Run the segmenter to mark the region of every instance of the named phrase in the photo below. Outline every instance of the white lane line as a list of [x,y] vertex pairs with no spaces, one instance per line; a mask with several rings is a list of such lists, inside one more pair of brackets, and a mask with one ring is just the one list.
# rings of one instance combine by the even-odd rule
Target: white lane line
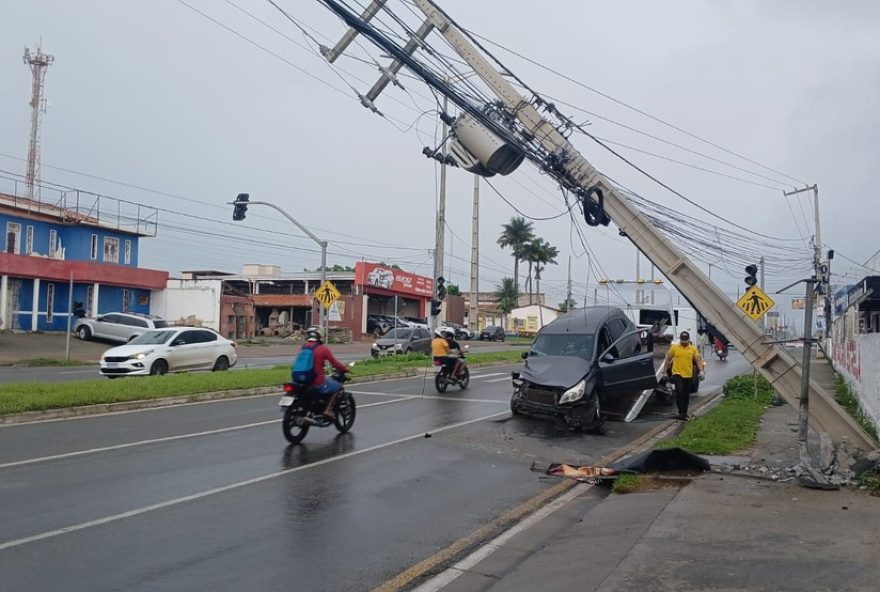
[[527,530],[575,498],[584,494],[592,485],[585,488],[576,487],[562,495],[479,548],[463,559],[446,570],[414,589],[413,592],[438,592],[447,586],[456,579],[498,550],[515,536]]
[[483,382],[490,383],[497,383],[511,380],[511,376],[507,376],[500,378],[496,378],[488,380],[484,380]]
[[[425,431],[363,449],[342,454],[305,465],[283,470],[178,498],[113,515],[22,538],[0,543],[0,551],[74,532],[117,521],[229,491],[270,480],[283,476],[392,446],[412,440],[425,438]],[[509,414],[509,411],[503,411],[429,430],[430,434],[435,434],[504,415]]]
[[459,402],[492,403],[508,404],[509,402],[490,399],[479,399],[463,397],[452,395],[443,396],[437,395],[405,395],[381,392],[361,391],[357,391],[349,390],[350,393],[360,395],[392,396],[405,397],[409,400],[429,399],[454,401]]
[[496,373],[476,374],[471,374],[471,378],[481,378],[479,379],[485,378],[504,375],[504,376],[509,377],[511,373],[507,372],[494,372]]
[[[0,464],[0,469],[15,467],[54,460],[70,458],[92,454],[141,446],[158,443],[162,443],[241,430],[273,424],[281,420],[271,420],[239,425],[199,432],[159,438],[150,439],[90,449],[52,455],[17,461]],[[399,396],[401,398],[356,406],[360,409],[408,400],[412,396]]]

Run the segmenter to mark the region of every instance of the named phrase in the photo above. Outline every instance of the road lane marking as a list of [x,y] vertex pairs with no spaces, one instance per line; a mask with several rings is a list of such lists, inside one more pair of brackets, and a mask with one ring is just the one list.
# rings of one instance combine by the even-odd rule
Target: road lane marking
[[501,378],[496,378],[488,380],[484,380],[483,382],[488,383],[497,383],[511,380],[510,376],[506,376]]
[[[30,536],[0,543],[0,551],[74,532],[144,514],[158,510],[248,486],[309,469],[417,439],[422,439],[426,436],[424,431],[357,451],[353,451],[304,465],[283,470],[257,477],[140,508]],[[509,410],[494,413],[476,418],[428,430],[431,434],[435,434],[509,414]]]
[[515,536],[527,530],[571,501],[587,492],[593,485],[582,488],[573,488],[555,499],[509,529],[499,535],[441,573],[413,590],[413,592],[438,592],[447,586],[456,579],[501,548]]
[[[0,464],[0,470],[8,468],[27,465],[54,460],[70,458],[92,454],[129,448],[192,438],[229,432],[247,429],[277,423],[278,419],[250,423],[187,434],[150,439],[90,449],[46,456]],[[397,399],[356,406],[360,409],[404,401],[415,397],[403,395]]]
[[511,373],[507,372],[494,372],[496,373],[476,374],[471,374],[471,378],[484,378],[505,375],[503,376],[509,377]]
[[479,399],[455,396],[447,395],[448,396],[432,395],[405,395],[381,392],[359,391],[350,391],[349,392],[353,394],[364,395],[389,396],[405,396],[410,400],[427,399],[440,400],[444,400],[460,402],[493,403],[508,404],[508,401],[503,401],[491,399]]

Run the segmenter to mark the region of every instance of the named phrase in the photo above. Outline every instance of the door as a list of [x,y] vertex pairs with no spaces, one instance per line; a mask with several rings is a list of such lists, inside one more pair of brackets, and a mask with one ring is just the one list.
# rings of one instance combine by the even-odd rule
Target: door
[[426,353],[431,351],[431,334],[426,330],[421,328],[413,329],[413,349],[416,351]]
[[[640,331],[633,326],[624,323],[619,327],[612,327],[610,331],[603,328],[607,335],[612,335],[617,332],[619,337],[603,350],[599,352],[598,360],[602,382],[601,390],[605,396],[632,393],[654,388],[658,385],[653,360],[654,356],[653,352],[642,353],[640,346]],[[617,323],[619,319],[611,319],[608,323]],[[623,331],[624,325],[627,330]]]
[[174,371],[193,369],[199,365],[198,361],[200,352],[204,345],[196,330],[186,330],[179,333],[171,342],[168,355],[169,370]]
[[194,367],[203,368],[213,368],[214,363],[220,354],[218,335],[212,331],[204,329],[193,331],[194,335],[194,339],[199,339],[195,344],[193,361]]

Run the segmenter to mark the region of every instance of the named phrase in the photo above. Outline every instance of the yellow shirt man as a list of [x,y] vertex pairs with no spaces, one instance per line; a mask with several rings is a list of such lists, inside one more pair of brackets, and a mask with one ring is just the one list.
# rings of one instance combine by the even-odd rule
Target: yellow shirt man
[[450,351],[450,347],[448,342],[445,338],[437,336],[432,340],[431,345],[432,353],[433,357],[445,357],[449,356]]
[[[693,378],[693,373],[695,361],[699,361],[702,367],[702,360],[697,348],[693,344],[689,343],[684,344],[678,343],[670,346],[667,356],[667,360],[671,360],[671,374],[681,376],[684,378]],[[670,365],[667,361],[667,367]]]
[[688,419],[688,409],[690,396],[693,385],[695,364],[699,367],[701,374],[700,378],[704,378],[705,368],[705,363],[696,347],[690,341],[688,331],[680,333],[679,343],[671,345],[667,354],[665,362],[665,368],[667,372],[671,371],[676,397],[676,402],[678,410],[677,419],[684,420]]

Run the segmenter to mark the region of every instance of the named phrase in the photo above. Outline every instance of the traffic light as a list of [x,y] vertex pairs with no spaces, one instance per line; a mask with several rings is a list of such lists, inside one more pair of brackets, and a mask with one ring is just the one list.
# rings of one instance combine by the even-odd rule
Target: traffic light
[[443,276],[439,276],[436,281],[437,286],[436,291],[437,298],[441,301],[446,297],[447,291],[445,285],[445,279]]
[[744,279],[747,286],[751,287],[757,284],[757,280],[758,266],[753,264],[745,266],[745,271],[747,275]]
[[442,302],[437,299],[433,299],[431,305],[431,315],[436,316],[440,315],[442,310]]
[[237,197],[234,204],[233,221],[240,221],[245,219],[248,206],[247,202],[249,201],[249,194],[245,193],[240,193]]

